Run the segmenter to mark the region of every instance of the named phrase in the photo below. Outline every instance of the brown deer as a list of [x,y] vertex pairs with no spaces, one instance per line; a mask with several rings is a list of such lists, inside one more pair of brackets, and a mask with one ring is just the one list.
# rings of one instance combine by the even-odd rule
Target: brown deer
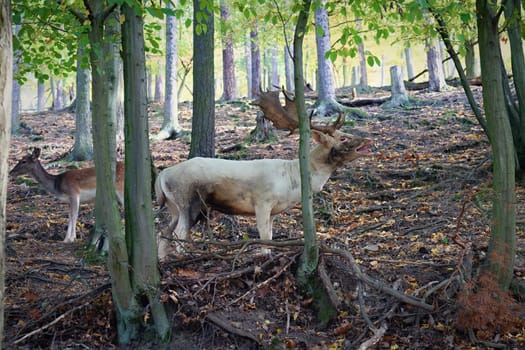
[[[196,157],[160,171],[155,183],[156,198],[160,206],[167,206],[172,218],[169,227],[169,235],[173,232],[178,239],[186,239],[191,227],[211,208],[227,214],[255,216],[260,239],[271,240],[273,217],[300,201],[301,194],[299,160],[268,159],[241,161]],[[319,192],[338,166],[369,154],[370,140],[352,136],[342,132],[333,127],[326,127],[324,132],[312,129],[313,139],[319,144],[310,152],[311,170],[311,184],[313,192]],[[165,256],[166,240],[160,239],[159,254],[161,258]]]
[[[41,164],[39,158],[41,151],[39,148],[34,148],[33,152],[23,157],[18,163],[10,172],[10,176],[17,176],[26,174],[30,175],[48,191],[60,200],[69,204],[69,217],[67,233],[63,242],[73,242],[76,238],[76,225],[80,204],[81,203],[94,201],[96,193],[96,181],[95,168],[91,167],[71,170],[55,175],[48,173]],[[116,171],[116,192],[119,203],[123,206],[124,200],[124,164],[118,161]]]

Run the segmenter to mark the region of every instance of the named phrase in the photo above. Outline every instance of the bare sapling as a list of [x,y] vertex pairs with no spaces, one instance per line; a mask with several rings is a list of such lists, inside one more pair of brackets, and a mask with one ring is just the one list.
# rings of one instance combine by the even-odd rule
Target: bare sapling
[[[80,203],[95,201],[96,193],[96,176],[94,167],[70,170],[57,175],[51,174],[46,171],[42,165],[39,159],[41,151],[39,148],[34,148],[33,152],[23,157],[10,172],[10,176],[30,175],[48,191],[61,201],[69,204],[69,216],[67,233],[63,242],[73,242],[76,238],[76,224],[78,217]],[[116,192],[119,203],[123,206],[124,200],[124,164],[118,161],[116,171]]]
[[[177,164],[161,171],[156,180],[155,187],[156,197],[160,206],[167,206],[171,219],[167,235],[174,234],[177,239],[186,240],[190,230],[209,208],[214,209],[226,214],[255,216],[257,228],[261,239],[272,240],[272,226],[274,216],[299,202],[301,197],[299,160],[267,159],[240,161],[197,157]],[[371,140],[345,134],[332,125],[320,130],[312,129],[312,136],[318,145],[310,151],[312,192],[319,192],[335,170],[342,165],[370,153]],[[161,239],[159,243],[159,256],[164,258],[167,241]],[[335,125],[340,125],[340,117]]]

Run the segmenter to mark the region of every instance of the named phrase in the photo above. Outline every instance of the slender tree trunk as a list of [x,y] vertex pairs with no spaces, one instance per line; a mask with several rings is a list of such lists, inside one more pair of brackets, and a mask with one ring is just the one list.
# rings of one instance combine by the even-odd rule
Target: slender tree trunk
[[408,80],[411,80],[414,76],[414,72],[412,55],[412,51],[411,47],[406,47],[404,51],[407,70],[407,76]]
[[138,330],[136,321],[129,319],[130,314],[135,316],[138,305],[132,297],[133,292],[128,273],[130,266],[128,258],[124,233],[120,221],[120,217],[115,190],[116,144],[116,133],[115,129],[117,108],[117,98],[118,62],[120,47],[118,37],[119,29],[118,12],[113,10],[109,20],[104,17],[106,10],[102,1],[96,0],[87,0],[91,13],[91,29],[89,33],[90,41],[93,47],[100,47],[100,50],[91,50],[90,55],[92,70],[92,113],[94,144],[94,153],[97,187],[95,210],[96,224],[96,235],[105,236],[109,240],[108,261],[108,268],[111,276],[113,301],[116,313],[116,319],[118,336],[121,343],[126,344],[136,337]]
[[189,158],[198,156],[209,157],[215,157],[215,119],[214,64],[214,20],[213,13],[210,13],[207,7],[201,6],[208,1],[202,0],[194,0],[194,50],[193,99],[193,109],[192,130],[190,152]]
[[476,73],[475,51],[475,45],[473,40],[469,40],[465,42],[465,50],[466,52],[465,57],[465,61],[466,77],[469,78],[473,78],[478,76],[477,71]]
[[225,29],[221,31],[223,70],[223,94],[220,100],[228,101],[232,100],[236,98],[236,91],[235,68],[234,60],[233,39],[233,34],[231,30],[228,26],[231,25],[231,20],[230,5],[224,0],[220,0],[221,19],[223,24],[225,24]]
[[341,111],[343,108],[336,100],[334,75],[333,70],[333,66],[331,61],[324,56],[330,48],[330,30],[327,10],[324,6],[326,5],[326,0],[322,0],[321,5],[315,10],[316,38],[318,70],[318,89],[317,87],[318,95],[316,103],[317,109],[317,114],[321,116],[329,115],[336,111]]
[[429,76],[429,91],[439,92],[445,90],[447,86],[443,70],[443,66],[441,56],[439,53],[439,49],[437,45],[430,43],[428,47],[427,56],[427,65]]
[[254,98],[254,91],[258,91],[261,87],[261,58],[259,44],[257,23],[255,23],[250,33],[251,50],[251,89],[252,89],[249,93],[250,98]]
[[[157,266],[158,256],[156,238],[153,222],[151,190],[152,181],[150,167],[152,161],[149,149],[149,140],[146,88],[145,84],[146,70],[143,24],[142,14],[138,14],[128,5],[122,5],[123,13],[125,17],[122,33],[122,40],[124,68],[125,120],[125,151],[126,155],[125,170],[125,202],[126,224],[126,238],[131,265],[130,274],[134,291],[133,300],[140,300],[146,296],[150,308],[156,331],[162,342],[167,342],[170,332],[170,325],[163,305],[160,301],[160,277]],[[140,313],[132,316],[134,320],[141,320]]]
[[38,83],[37,90],[37,111],[40,112],[44,111],[45,107],[45,85],[44,83],[39,81]]
[[279,76],[278,65],[278,56],[277,47],[272,47],[270,50],[271,69],[270,72],[270,83],[271,81],[270,87],[273,88],[276,86],[278,87],[281,85]]
[[[359,85],[362,88],[367,88],[368,86],[367,64],[366,59],[365,51],[363,42],[362,42],[358,44],[359,69],[359,73],[360,71],[359,78],[360,76]],[[356,26],[358,30],[361,29],[361,24],[362,20],[361,19],[357,19],[356,23],[358,24]]]
[[513,79],[514,84],[518,101],[519,127],[519,133],[518,141],[515,145],[521,170],[525,169],[525,59],[523,50],[522,35],[521,30],[522,18],[521,14],[522,10],[521,0],[508,0],[505,4],[505,15],[508,25],[507,31],[509,36],[509,40],[511,49],[511,60]]
[[[178,114],[178,77],[177,73],[178,67],[178,45],[177,32],[178,21],[175,16],[167,15],[166,18],[166,37],[165,90],[164,114],[162,127],[156,137],[157,140],[173,139],[180,135],[182,131],[179,121]],[[174,4],[169,2],[167,7],[173,8]]]
[[460,60],[452,44],[447,24],[441,15],[431,7],[428,8],[438,25],[436,28],[455,66],[460,78],[460,81],[464,90],[470,105],[480,125],[488,137],[491,138],[488,132],[486,120],[481,110],[478,106],[478,103],[474,97]]
[[81,67],[81,59],[86,54],[79,44],[77,51],[78,58],[77,63],[76,88],[77,92],[76,96],[75,115],[75,139],[71,157],[74,160],[80,161],[93,159],[93,136],[91,131],[92,123],[90,105],[89,82],[90,70]]
[[[14,135],[19,131],[20,125],[21,94],[21,87],[17,79],[12,79],[11,99],[11,124],[11,131]],[[21,52],[17,51],[17,52],[12,53],[13,56],[11,61],[13,65],[12,70],[13,78],[18,74],[18,63],[21,57]],[[21,24],[17,24],[14,29],[14,34],[16,38],[21,28]]]
[[516,246],[516,207],[515,184],[515,156],[509,117],[506,111],[501,70],[493,68],[501,66],[501,62],[498,26],[497,4],[486,0],[477,0],[476,3],[481,69],[483,86],[490,86],[492,89],[483,89],[483,99],[493,153],[493,188],[494,192],[493,205],[493,212],[491,224],[491,235],[488,252],[488,261],[489,269],[494,272],[501,288],[505,290],[509,288],[513,275]]
[[156,102],[160,102],[163,98],[162,89],[163,81],[162,83],[162,78],[160,74],[156,74],[158,75],[155,75],[155,88],[154,101]]
[[300,11],[294,35],[294,71],[296,91],[295,100],[299,121],[300,142],[299,147],[300,177],[301,175],[301,199],[303,218],[303,225],[305,241],[304,252],[301,257],[297,273],[297,280],[303,291],[314,298],[314,303],[316,306],[321,323],[325,325],[338,314],[337,312],[327,299],[326,292],[323,287],[316,272],[319,260],[319,248],[316,238],[316,232],[313,214],[311,179],[310,148],[310,121],[306,113],[305,99],[304,94],[305,88],[303,70],[303,42],[311,4],[311,0],[303,0],[303,7]]
[[284,56],[285,68],[286,86],[286,90],[292,93],[294,93],[295,89],[294,81],[293,66],[293,48],[290,48],[287,44],[284,48]]
[[11,107],[13,71],[13,59],[11,13],[10,6],[10,0],[0,2],[0,44],[0,75],[0,349],[3,348],[5,297],[5,277],[6,273],[5,258],[6,215],[7,184],[8,180],[8,160],[11,131]]
[[245,54],[245,66],[246,70],[247,86],[247,94],[246,96],[251,99],[254,98],[254,91],[255,91],[252,85],[252,61],[251,42],[251,38],[250,33],[246,33]]

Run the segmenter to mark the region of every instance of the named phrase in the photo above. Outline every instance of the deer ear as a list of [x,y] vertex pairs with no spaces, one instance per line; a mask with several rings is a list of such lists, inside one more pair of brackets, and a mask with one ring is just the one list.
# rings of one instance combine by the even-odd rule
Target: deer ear
[[326,136],[323,132],[313,129],[311,129],[311,135],[312,137],[317,143],[322,144],[326,144],[327,140],[326,141]]

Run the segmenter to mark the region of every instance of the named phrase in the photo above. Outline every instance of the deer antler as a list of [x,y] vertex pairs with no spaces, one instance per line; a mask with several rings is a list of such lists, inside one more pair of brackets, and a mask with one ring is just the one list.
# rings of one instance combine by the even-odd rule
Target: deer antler
[[311,129],[315,129],[316,130],[327,134],[332,135],[334,134],[336,130],[340,129],[344,123],[345,119],[341,111],[338,111],[338,117],[333,124],[329,125],[313,125],[311,122],[311,118],[312,114],[311,113],[310,120],[310,125]]
[[298,120],[295,108],[295,103],[286,96],[286,103],[285,107],[282,106],[279,97],[280,90],[263,92],[261,88],[259,88],[260,92],[257,94],[258,98],[252,102],[255,105],[259,106],[263,112],[266,119],[270,120],[277,129],[282,129],[289,130],[291,136],[298,128]]

